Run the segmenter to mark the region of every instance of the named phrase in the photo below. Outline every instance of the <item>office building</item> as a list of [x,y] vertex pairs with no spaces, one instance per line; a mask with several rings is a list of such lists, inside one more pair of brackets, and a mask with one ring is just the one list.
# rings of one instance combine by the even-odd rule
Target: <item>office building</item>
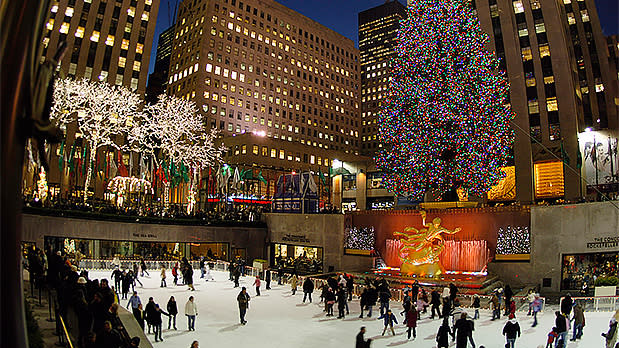
[[172,48],[172,42],[174,35],[174,25],[173,25],[161,33],[158,40],[156,55],[153,72],[150,74],[146,91],[146,101],[150,103],[156,103],[158,95],[165,93],[168,79],[168,75]]
[[118,0],[114,1],[94,0],[61,0],[52,2],[43,37],[43,57],[53,57],[60,42],[67,41],[67,51],[61,65],[61,70],[65,76],[105,81],[111,84],[122,85],[137,91],[142,96],[145,92],[151,48],[159,5],[159,0]]
[[180,4],[173,44],[170,71],[167,90],[169,94],[195,101],[200,109],[208,126],[220,129],[225,136],[252,133],[264,134],[269,138],[298,143],[315,148],[358,153],[359,141],[360,84],[359,73],[359,52],[352,41],[308,18],[274,1],[248,0],[186,1]]
[[361,67],[361,154],[373,155],[381,146],[378,137],[377,115],[381,108],[380,99],[388,90],[390,69],[389,60],[394,56],[400,20],[406,17],[406,7],[398,1],[387,1],[384,4],[359,13],[358,17],[359,33],[359,44]]

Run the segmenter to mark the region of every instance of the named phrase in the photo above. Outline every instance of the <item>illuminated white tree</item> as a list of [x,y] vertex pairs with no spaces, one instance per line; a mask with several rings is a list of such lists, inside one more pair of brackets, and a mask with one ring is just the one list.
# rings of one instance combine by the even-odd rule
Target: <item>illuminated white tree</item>
[[77,126],[89,149],[90,153],[87,164],[88,170],[84,185],[84,202],[87,202],[87,193],[92,175],[92,167],[91,163],[95,161],[97,149],[103,146],[111,146],[120,151],[121,147],[115,141],[118,136],[126,136],[133,126],[133,120],[139,113],[139,108],[141,101],[138,95],[121,86],[112,86],[103,82],[96,82],[84,79],[78,80],[65,79],[57,82],[54,93],[54,105],[52,109],[52,118],[60,125],[77,121]]
[[[193,102],[166,95],[161,95],[157,103],[146,107],[139,123],[139,129],[132,132],[131,141],[138,143],[144,148],[155,150],[159,149],[162,157],[177,164],[183,163],[194,170],[194,178],[198,171],[221,161],[221,155],[225,148],[215,146],[215,140],[217,136],[217,130],[207,131],[204,127],[203,121],[197,108]],[[169,192],[170,184],[168,180],[164,185],[164,202],[167,207],[169,201]],[[192,192],[195,201],[195,183],[198,179],[192,178],[190,186],[190,197]],[[151,134],[157,134],[156,138],[152,138]]]

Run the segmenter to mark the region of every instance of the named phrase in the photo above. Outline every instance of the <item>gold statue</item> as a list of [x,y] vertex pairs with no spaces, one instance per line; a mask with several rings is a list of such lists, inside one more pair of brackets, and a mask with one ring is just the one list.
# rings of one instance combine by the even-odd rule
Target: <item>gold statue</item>
[[413,227],[406,227],[403,232],[394,232],[394,236],[400,236],[404,237],[401,241],[402,245],[400,252],[401,256],[405,253],[406,257],[400,256],[402,262],[401,273],[414,274],[425,276],[437,276],[445,272],[445,270],[440,261],[439,256],[444,249],[444,240],[442,234],[455,234],[461,230],[459,227],[452,231],[440,225],[442,221],[438,216],[432,220],[432,223],[426,223],[426,212],[421,210],[422,222],[423,227],[419,230]]

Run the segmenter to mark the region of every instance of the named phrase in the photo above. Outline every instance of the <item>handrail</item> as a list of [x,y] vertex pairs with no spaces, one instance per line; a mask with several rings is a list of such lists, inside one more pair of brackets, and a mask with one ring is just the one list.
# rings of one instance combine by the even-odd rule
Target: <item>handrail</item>
[[73,345],[71,341],[70,337],[63,319],[61,315],[59,313],[58,315],[59,319],[61,323],[64,334],[64,336],[69,345],[70,348],[73,348]]

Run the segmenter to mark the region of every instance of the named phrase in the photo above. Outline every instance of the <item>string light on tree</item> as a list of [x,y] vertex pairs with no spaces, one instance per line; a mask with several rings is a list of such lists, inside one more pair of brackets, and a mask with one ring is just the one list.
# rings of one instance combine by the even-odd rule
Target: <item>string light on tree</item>
[[375,232],[374,227],[365,227],[359,229],[354,227],[347,230],[346,235],[345,249],[370,250],[374,250],[375,246]]
[[498,59],[483,47],[488,40],[468,0],[441,1],[437,0],[414,0],[408,9],[408,18],[402,21],[395,56],[391,63],[392,80],[379,115],[379,134],[383,149],[376,157],[377,165],[385,173],[383,183],[393,193],[420,199],[429,190],[442,194],[460,187],[472,194],[482,195],[502,178],[501,167],[506,165],[513,135],[508,123],[514,116],[507,102],[508,84],[503,72],[497,71]]
[[47,199],[48,193],[48,184],[47,182],[45,169],[42,166],[39,175],[39,179],[37,182],[37,195],[38,199],[42,201],[43,202]]
[[525,226],[508,226],[505,228],[500,228],[498,232],[496,254],[503,255],[526,254],[530,254],[531,250],[530,236],[529,227]]

